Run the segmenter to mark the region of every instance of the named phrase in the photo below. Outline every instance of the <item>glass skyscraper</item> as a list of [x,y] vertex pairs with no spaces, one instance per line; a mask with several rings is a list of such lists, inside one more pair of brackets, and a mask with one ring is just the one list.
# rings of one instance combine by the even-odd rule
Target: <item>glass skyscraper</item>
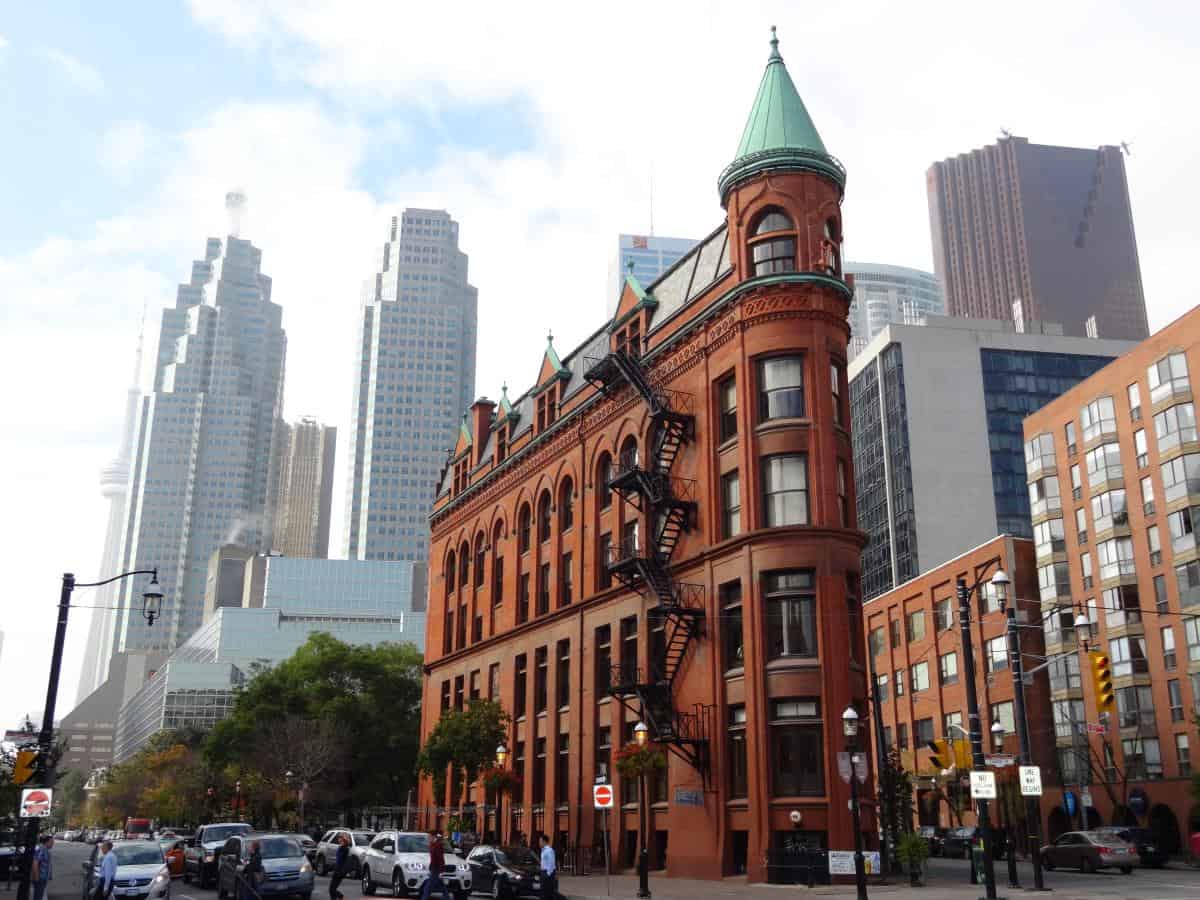
[[854,298],[850,306],[849,319],[851,330],[849,355],[852,359],[874,336],[888,324],[919,324],[925,316],[945,314],[945,303],[940,285],[932,273],[900,266],[860,262],[847,262],[844,268],[846,273],[854,276]]
[[354,390],[346,505],[345,554],[350,559],[425,561],[428,545],[428,515],[438,477],[457,436],[461,411],[474,400],[476,349],[477,291],[467,281],[468,258],[458,247],[459,225],[443,210],[407,209],[391,220],[388,238],[378,255],[376,275],[364,285],[357,349],[359,364]]
[[116,650],[174,650],[201,625],[209,558],[220,545],[234,541],[266,551],[272,542],[268,502],[274,475],[273,437],[282,406],[286,344],[281,308],[271,301],[271,280],[261,272],[261,250],[232,234],[224,240],[209,238],[204,257],[194,262],[189,283],[179,286],[174,307],[163,310],[153,390],[141,398],[136,426],[120,570],[157,568],[163,597],[161,618],[149,627],[141,614],[141,595],[147,583],[143,577],[122,581],[118,616]]

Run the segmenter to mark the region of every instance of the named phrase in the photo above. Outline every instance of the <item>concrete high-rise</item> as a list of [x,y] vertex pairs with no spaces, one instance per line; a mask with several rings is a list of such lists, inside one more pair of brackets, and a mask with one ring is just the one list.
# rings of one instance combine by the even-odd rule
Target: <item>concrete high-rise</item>
[[437,479],[460,429],[460,411],[474,400],[477,292],[467,281],[468,258],[458,247],[459,225],[443,210],[407,209],[391,220],[388,236],[378,255],[376,273],[364,286],[357,349],[359,364],[354,390],[346,505],[345,554],[350,559],[426,561],[429,532],[428,519]]
[[[142,341],[140,336],[131,383],[127,389],[121,443],[115,457],[101,472],[100,484],[102,496],[108,501],[109,507],[101,562],[96,580],[107,579],[118,573],[125,519],[130,463],[139,402],[141,396],[140,377],[142,358]],[[79,704],[105,682],[113,652],[114,630],[116,619],[115,609],[120,587],[114,583],[97,589],[76,699]]]
[[845,272],[854,278],[854,299],[850,305],[849,319],[851,330],[849,355],[852,359],[880,331],[889,324],[919,324],[926,316],[945,315],[944,297],[938,279],[932,273],[900,266],[861,262],[845,262]]
[[328,554],[336,428],[323,425],[312,417],[304,417],[294,424],[278,422],[278,474],[273,502],[273,551],[282,555],[311,558],[325,558]]
[[189,283],[179,286],[175,307],[163,310],[153,391],[141,398],[120,569],[158,568],[163,598],[161,618],[149,628],[141,613],[142,579],[122,581],[116,650],[173,650],[201,625],[209,559],[220,544],[238,542],[266,551],[271,546],[270,492],[275,479],[273,443],[282,408],[286,344],[281,308],[271,301],[271,280],[261,272],[261,250],[232,234],[225,240],[209,238],[204,257],[194,262]]
[[947,310],[951,316],[1008,320],[1020,323],[1037,320],[1061,323],[1067,335],[1139,340],[1149,333],[1122,149],[1114,146],[1085,149],[1033,144],[1020,137],[1006,137],[996,144],[932,164],[926,175],[935,267],[946,293]]

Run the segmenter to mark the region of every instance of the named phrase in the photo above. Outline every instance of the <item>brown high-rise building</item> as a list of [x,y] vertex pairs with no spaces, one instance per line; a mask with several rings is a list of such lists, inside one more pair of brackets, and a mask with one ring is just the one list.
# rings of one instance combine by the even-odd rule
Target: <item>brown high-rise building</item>
[[1020,137],[1007,137],[993,145],[933,164],[926,174],[936,272],[945,290],[949,315],[1022,322],[1040,320],[1061,323],[1067,335],[1142,340],[1149,332],[1123,157],[1120,147],[1103,146],[1093,150],[1033,144]]
[[306,416],[294,424],[277,423],[280,436],[275,499],[273,503],[274,521],[272,551],[283,555],[310,558],[327,558],[328,552],[336,428],[323,425],[315,419]]
[[[651,864],[675,877],[796,878],[790,863],[804,846],[848,851],[855,845],[849,786],[838,774],[846,709],[868,716],[859,580],[862,533],[856,528],[846,369],[851,289],[841,265],[843,167],[826,151],[774,45],[740,147],[718,182],[724,214],[717,228],[651,285],[627,276],[615,315],[569,354],[546,347],[534,385],[513,401],[478,399],[465,418],[433,506],[422,735],[427,736],[444,713],[481,697],[496,699],[511,715],[505,758],[520,780],[497,817],[495,799],[479,784],[420,785],[424,825],[446,827],[452,814],[464,828],[507,841],[545,831],[562,851],[600,853],[606,826],[616,868],[631,867],[643,835]],[[638,779],[621,760],[638,734],[647,734],[667,763],[649,776],[640,800]],[[607,817],[593,809],[592,786],[598,777],[609,779],[618,802]],[[869,846],[878,831],[871,808],[863,804],[861,826]],[[858,796],[873,795],[869,777]]]

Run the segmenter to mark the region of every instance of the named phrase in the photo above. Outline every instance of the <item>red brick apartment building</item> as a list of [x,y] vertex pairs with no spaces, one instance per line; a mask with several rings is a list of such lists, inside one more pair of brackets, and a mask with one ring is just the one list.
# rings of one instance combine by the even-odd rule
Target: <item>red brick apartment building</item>
[[[1136,820],[1156,829],[1167,846],[1200,826],[1200,816],[1190,796],[1191,750],[1197,739],[1195,715],[1200,705],[1200,598],[1200,547],[1196,527],[1200,514],[1200,456],[1191,379],[1200,376],[1200,311],[1197,307],[1025,420],[1026,460],[1034,524],[1040,596],[1044,610],[1061,609],[1061,622],[1047,633],[1047,652],[1072,660],[1080,637],[1073,625],[1081,610],[1092,625],[1091,646],[1109,653],[1117,706],[1109,716],[1107,733],[1086,735],[1089,765],[1081,766],[1069,725],[1058,729],[1058,755],[1065,782],[1091,777],[1094,817],[1106,823]],[[1066,724],[1071,717],[1100,725],[1090,678],[1086,673],[1052,696],[1056,721]]]
[[[846,370],[850,287],[841,271],[843,168],[826,152],[773,42],[768,64],[736,158],[718,180],[725,222],[649,287],[627,277],[615,317],[562,359],[548,344],[535,384],[517,400],[476,401],[467,416],[433,508],[423,736],[445,710],[480,696],[497,698],[514,719],[507,749],[523,788],[504,804],[503,836],[547,832],[560,846],[599,847],[601,820],[592,810],[591,787],[599,774],[609,777],[619,801],[609,824],[616,865],[633,866],[638,826],[637,786],[620,778],[613,761],[641,719],[668,755],[669,769],[651,785],[648,834],[651,863],[675,876],[712,878],[742,872],[755,881],[768,877],[764,855],[797,840],[846,850],[853,846],[848,786],[838,777],[835,753],[843,748],[841,715],[849,703],[868,713],[859,585],[860,532],[856,529]],[[478,784],[434,797],[428,781],[420,789],[423,807],[492,806]],[[495,831],[495,813],[489,809],[479,831]],[[874,833],[874,819],[864,810],[863,831]]]
[[[949,826],[976,824],[974,810],[958,788],[963,771],[944,772],[933,761],[929,743],[936,740],[964,741],[968,719],[956,583],[962,577],[970,588],[981,581],[985,586],[971,597],[971,633],[976,672],[976,689],[986,754],[997,749],[1014,757],[1020,752],[1015,727],[1014,691],[1006,640],[1006,618],[995,592],[987,582],[999,568],[1010,576],[1009,602],[1016,597],[1023,664],[1032,671],[1044,657],[1044,632],[1039,622],[1039,596],[1034,543],[1030,539],[1001,535],[867,602],[864,610],[871,664],[879,691],[879,706],[885,746],[898,748],[904,768],[917,776],[917,811],[919,824]],[[1056,771],[1049,683],[1058,683],[1058,672],[1050,679],[1045,670],[1035,675],[1025,691],[1034,762],[1048,775]],[[1003,825],[1024,819],[1019,803],[1001,802],[993,805]],[[1003,742],[998,749],[990,731],[997,721],[1004,726]],[[1015,767],[997,770],[1000,784],[1016,779]]]

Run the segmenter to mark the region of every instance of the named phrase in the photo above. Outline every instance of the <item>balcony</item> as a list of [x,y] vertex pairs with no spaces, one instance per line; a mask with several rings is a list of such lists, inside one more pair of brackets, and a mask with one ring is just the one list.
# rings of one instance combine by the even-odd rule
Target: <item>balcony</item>
[[1200,478],[1188,478],[1177,482],[1168,486],[1164,485],[1164,498],[1167,503],[1171,503],[1192,496],[1200,497]]
[[1154,730],[1156,721],[1154,709],[1144,710],[1139,710],[1122,711],[1119,716],[1119,725],[1120,729],[1136,728]]
[[1041,498],[1038,500],[1031,500],[1031,517],[1035,519],[1057,513],[1061,513],[1062,508],[1061,497],[1056,495]]
[[1115,418],[1104,418],[1092,422],[1084,426],[1082,430],[1083,442],[1087,445],[1099,439],[1110,436],[1116,436],[1117,432],[1117,427]]
[[1056,554],[1061,554],[1066,552],[1065,547],[1066,544],[1065,539],[1055,538],[1045,543],[1040,543],[1035,545],[1036,556],[1039,562],[1052,557]]
[[1051,475],[1056,474],[1056,460],[1053,454],[1048,455],[1040,455],[1026,458],[1026,467],[1027,481],[1031,482],[1039,479],[1047,475]]
[[1119,463],[1106,465],[1093,470],[1089,470],[1088,477],[1088,482],[1090,487],[1095,487],[1110,482],[1123,482],[1123,467]]
[[1040,599],[1044,602],[1053,602],[1057,600],[1070,600],[1071,592],[1069,581],[1059,581],[1041,586],[1040,591]]
[[1136,571],[1135,564],[1133,559],[1120,559],[1106,563],[1100,564],[1100,576],[1102,581],[1136,575]]
[[1150,393],[1152,406],[1156,407],[1161,403],[1177,397],[1190,397],[1190,381],[1186,376],[1162,382],[1153,388]]

